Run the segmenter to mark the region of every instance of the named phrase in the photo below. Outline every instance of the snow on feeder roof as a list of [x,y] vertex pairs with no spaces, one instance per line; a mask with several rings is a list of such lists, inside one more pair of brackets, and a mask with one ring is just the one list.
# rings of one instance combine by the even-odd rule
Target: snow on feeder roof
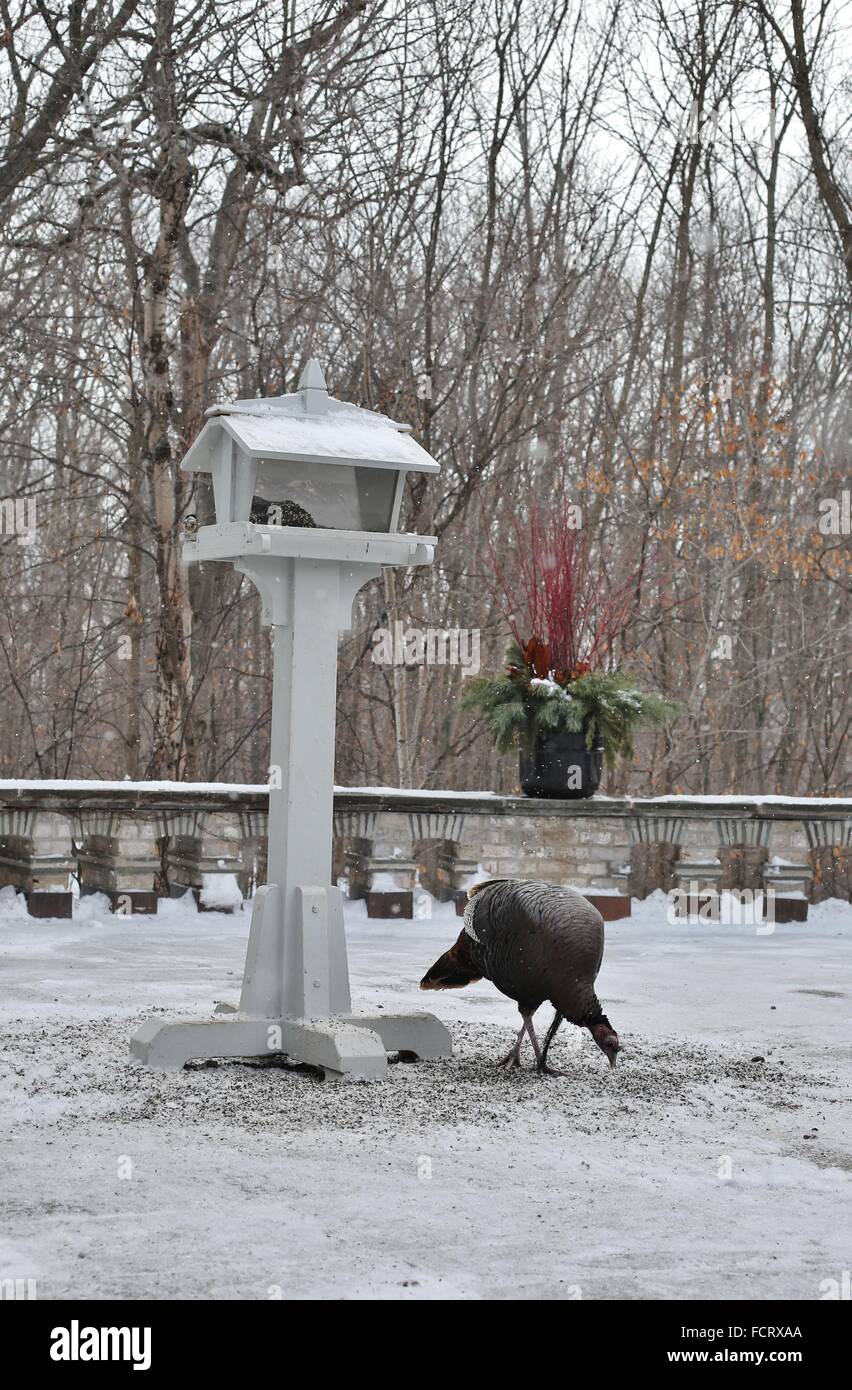
[[188,472],[208,472],[213,478],[217,523],[248,522],[265,526],[297,526],[385,533],[396,531],[406,472],[438,473],[440,467],[410,435],[408,427],[378,413],[330,397],[319,363],[312,358],[305,367],[296,393],[216,405],[207,411],[207,422],[180,465]]

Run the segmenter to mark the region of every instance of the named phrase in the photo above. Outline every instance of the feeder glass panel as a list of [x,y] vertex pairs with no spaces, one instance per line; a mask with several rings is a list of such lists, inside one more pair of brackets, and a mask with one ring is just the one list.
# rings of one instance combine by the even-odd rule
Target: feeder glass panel
[[250,519],[257,524],[278,525],[315,526],[320,528],[389,533],[398,471],[393,468],[374,468],[351,464],[324,464],[269,460],[262,460],[258,472]]

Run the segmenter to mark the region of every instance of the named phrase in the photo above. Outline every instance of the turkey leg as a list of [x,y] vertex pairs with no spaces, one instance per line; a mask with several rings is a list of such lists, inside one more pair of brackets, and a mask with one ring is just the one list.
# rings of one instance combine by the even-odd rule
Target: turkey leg
[[519,1068],[521,1064],[520,1061],[520,1054],[523,1037],[528,1027],[528,1020],[524,1016],[524,1020],[516,1038],[515,1042],[507,1054],[498,1061],[497,1066],[502,1067],[510,1066],[512,1068]]
[[540,1074],[557,1075],[561,1074],[546,1065],[546,1051],[553,1034],[549,1033],[544,1051],[539,1043],[532,1021],[532,1013],[522,1013],[522,1025],[515,1042],[507,1054],[498,1061],[498,1066],[507,1066],[513,1068],[520,1067],[520,1053],[524,1032],[529,1035],[537,1061],[537,1069]]
[[562,1075],[559,1071],[547,1066],[547,1054],[550,1046],[563,1019],[563,1015],[556,1011],[552,1022],[546,1035],[543,1049],[539,1050],[537,1042],[534,1042],[538,1064],[537,1068],[540,1074],[547,1075]]

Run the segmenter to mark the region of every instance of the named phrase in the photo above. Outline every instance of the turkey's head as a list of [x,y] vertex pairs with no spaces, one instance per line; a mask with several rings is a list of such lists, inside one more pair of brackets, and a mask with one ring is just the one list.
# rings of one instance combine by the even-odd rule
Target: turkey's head
[[597,1023],[590,1025],[590,1031],[597,1045],[607,1057],[613,1069],[616,1065],[616,1060],[620,1047],[619,1037],[606,1017],[602,1017]]

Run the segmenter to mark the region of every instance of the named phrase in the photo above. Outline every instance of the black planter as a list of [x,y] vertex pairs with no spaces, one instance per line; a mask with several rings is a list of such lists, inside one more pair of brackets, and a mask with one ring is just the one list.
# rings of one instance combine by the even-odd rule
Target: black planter
[[585,732],[563,732],[539,738],[532,754],[522,751],[520,755],[520,778],[522,791],[529,796],[569,799],[581,799],[591,797],[600,785],[603,755],[600,740],[596,740],[592,748],[587,749]]

